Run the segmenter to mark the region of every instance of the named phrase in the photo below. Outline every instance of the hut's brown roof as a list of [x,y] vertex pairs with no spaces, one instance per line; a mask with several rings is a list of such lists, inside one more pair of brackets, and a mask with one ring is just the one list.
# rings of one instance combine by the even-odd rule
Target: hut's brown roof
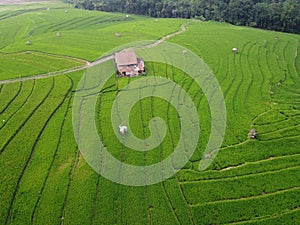
[[119,52],[115,54],[115,59],[117,66],[131,65],[139,63],[137,62],[137,58],[135,52]]

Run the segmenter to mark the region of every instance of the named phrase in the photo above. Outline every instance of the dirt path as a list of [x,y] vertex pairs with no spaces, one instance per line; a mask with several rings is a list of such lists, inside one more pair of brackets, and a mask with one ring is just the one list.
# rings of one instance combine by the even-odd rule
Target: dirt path
[[[114,55],[109,55],[101,58],[93,62],[91,62],[85,61],[85,65],[77,67],[64,70],[51,72],[47,73],[30,76],[6,80],[0,80],[0,84],[5,84],[19,82],[29,80],[46,78],[61,75],[67,74],[73,72],[80,71],[102,63],[112,59],[114,58]],[[180,34],[186,32],[186,27],[188,23],[187,23],[180,25],[180,30],[177,31],[173,33],[167,35],[156,41],[151,44],[143,47],[148,48],[149,48],[157,46],[168,39],[175,36]],[[63,58],[68,58],[77,59],[71,57],[65,56],[60,56]],[[83,59],[78,59],[79,60],[83,61],[81,60]]]

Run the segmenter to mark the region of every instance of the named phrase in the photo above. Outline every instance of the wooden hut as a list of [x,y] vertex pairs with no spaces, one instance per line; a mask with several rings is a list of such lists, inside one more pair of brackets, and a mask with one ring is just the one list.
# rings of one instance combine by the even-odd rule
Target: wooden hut
[[117,70],[117,74],[120,76],[127,76],[131,77],[140,75],[144,73],[145,71],[145,67],[143,59],[139,58],[137,58],[135,52],[131,51],[126,51],[128,52],[119,52],[115,54],[115,61]]
[[248,134],[248,137],[251,139],[257,139],[258,135],[258,133],[255,129],[251,129]]

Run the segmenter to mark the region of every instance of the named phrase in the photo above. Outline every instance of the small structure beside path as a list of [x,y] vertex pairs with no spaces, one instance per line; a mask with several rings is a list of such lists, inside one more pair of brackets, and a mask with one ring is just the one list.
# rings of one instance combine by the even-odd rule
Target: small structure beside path
[[255,129],[251,129],[248,134],[248,137],[251,139],[257,139],[258,137],[258,133]]
[[131,51],[126,51],[122,52],[119,52],[115,54],[115,62],[117,70],[117,75],[122,76],[132,77],[141,75],[145,73],[145,67],[144,62],[142,58],[137,58],[135,52]]

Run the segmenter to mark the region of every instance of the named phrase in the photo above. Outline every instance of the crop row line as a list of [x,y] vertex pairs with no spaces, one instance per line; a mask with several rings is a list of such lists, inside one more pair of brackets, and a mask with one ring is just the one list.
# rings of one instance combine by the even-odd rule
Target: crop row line
[[[224,94],[225,102],[228,97],[228,93],[232,90],[233,84],[235,83],[237,75],[237,56],[235,55],[233,59],[233,67],[232,78],[229,84],[226,89],[225,88]],[[240,143],[241,142],[238,138],[237,136],[231,128],[229,131],[232,136],[235,140],[236,143]],[[233,120],[234,120],[238,123],[237,119],[235,114],[233,114]],[[247,43],[242,47],[241,54],[244,51],[245,45],[249,44]],[[234,97],[230,98],[233,100],[235,98],[236,94],[236,91]],[[227,131],[229,128],[229,126],[227,126]]]
[[[187,180],[192,182],[195,181],[201,181],[205,180],[210,181],[217,181],[220,179],[232,178],[238,176],[251,175],[255,175],[267,171],[273,171],[277,170],[290,168],[296,165],[298,166],[297,161],[300,155],[300,153],[296,153],[294,154],[286,155],[275,157],[270,157],[266,159],[250,162],[246,162],[242,164],[235,166],[229,166],[225,168],[220,170],[208,171],[194,179],[187,179],[183,176],[181,179],[182,182],[187,181]],[[183,169],[183,171],[190,172],[195,172],[191,169]],[[272,164],[276,164],[280,166],[273,167]],[[264,168],[262,169],[253,169],[254,168]],[[226,172],[230,170],[232,172]],[[268,169],[271,168],[271,170]]]
[[[259,92],[259,99],[264,100],[263,92],[263,88],[265,85],[265,78],[266,74],[263,73],[262,68],[261,59],[260,61],[259,56],[261,56],[262,47],[256,42],[254,43],[253,43],[247,55],[247,60],[248,71],[250,71],[251,76],[251,80],[246,92],[247,93],[244,100],[246,102],[247,98],[249,99],[252,95],[250,94],[251,88],[257,88],[256,92]],[[257,56],[253,58],[256,60],[252,63],[250,56],[252,55]],[[260,84],[258,85],[260,86],[254,86],[255,82]],[[247,112],[245,109],[245,114],[247,114]]]
[[[96,190],[95,195],[93,201],[93,206],[90,219],[90,224],[93,224],[93,221],[95,216],[95,212],[97,205],[98,192],[100,180],[100,176],[99,174],[96,183]],[[79,125],[77,129],[77,135],[76,140],[80,141],[81,140],[80,135],[81,132],[80,132],[82,125],[82,120],[83,115],[82,114],[84,101],[87,96],[83,96],[80,101],[79,112]],[[78,164],[80,152],[78,148],[80,147],[77,147],[77,151],[76,154],[72,168],[72,174],[73,174]],[[84,76],[83,84],[83,88],[85,86],[86,82],[86,76]],[[103,166],[103,160],[101,163],[101,166]],[[77,146],[81,145],[79,144],[81,143],[77,143]],[[73,180],[70,180],[70,185]],[[100,100],[102,97],[102,95],[100,95]],[[69,195],[66,195],[66,200],[68,196]],[[63,224],[63,221],[61,221],[61,224]],[[100,136],[102,133],[103,132],[100,132]],[[100,127],[102,127],[101,124]],[[103,158],[102,156],[101,158]],[[100,103],[101,105],[101,102]]]
[[[173,133],[172,133],[170,121],[171,121],[170,112],[170,108],[171,104],[169,103],[170,102],[173,95],[175,86],[174,87],[170,96],[169,102],[168,101],[167,114],[167,120],[168,130],[170,134],[172,147],[174,152],[175,147],[175,143]],[[180,184],[180,182],[176,174],[174,176],[177,182],[178,188],[179,186],[180,194],[182,195],[182,199],[184,199],[186,207],[187,210],[191,221],[192,221],[193,224],[195,224],[191,210],[189,206],[185,194],[184,196],[184,192]],[[173,211],[176,216],[179,223],[181,224],[179,217],[174,209],[173,205],[172,207]],[[186,92],[188,92],[191,87],[191,86],[194,81],[195,80],[191,80],[190,84],[187,89]],[[174,81],[174,76],[173,69],[174,65],[172,65],[172,73],[173,79]],[[163,182],[164,189],[166,194],[167,194],[166,188],[165,186],[165,182]],[[172,205],[172,200],[171,202],[170,196],[167,195],[171,205]],[[183,135],[181,138],[184,139]],[[166,70],[166,74],[168,74],[167,72]],[[180,92],[179,95],[181,94]],[[153,106],[152,109],[153,111]],[[185,69],[184,71],[186,71]],[[173,169],[175,169],[174,167]],[[182,85],[183,87],[183,84]]]
[[276,140],[276,141],[280,140],[289,139],[294,139],[300,137],[300,134],[296,134],[298,135],[293,135],[281,137],[274,138],[266,140],[259,140],[262,142],[268,142]]
[[295,81],[294,84],[295,85],[284,85],[280,87],[280,89],[288,94],[291,94],[291,97],[293,97],[293,95],[296,95],[298,98],[297,94],[298,95],[300,94],[300,90],[299,89],[295,84],[299,83],[297,82],[299,81]]
[[[97,114],[101,115],[100,114],[101,110],[102,103],[103,105],[102,98],[106,88],[104,88],[99,91],[82,97],[80,101],[80,106],[79,110],[80,114],[79,123],[76,140],[80,141],[80,130],[82,126],[83,116],[82,111],[83,113],[83,106],[85,99],[89,96],[95,95],[99,95],[99,102],[97,106]],[[101,175],[97,174],[95,189],[95,193],[93,195],[91,213],[89,220],[89,222],[91,225],[93,224],[96,217],[96,210],[97,210],[100,193],[100,187]],[[104,156],[102,148],[99,154],[100,154],[100,159],[99,166],[100,172],[104,166],[104,161],[105,163]],[[77,149],[76,161],[76,165],[73,165],[74,171],[76,168],[78,160],[79,162],[79,158],[80,152],[79,154],[79,149]],[[103,123],[100,123],[98,129],[99,127],[99,135],[103,137],[102,124]],[[100,84],[94,84],[96,85],[90,88],[80,90],[80,91],[91,90],[95,89]],[[87,76],[84,76],[83,83],[80,88],[81,88],[85,87]],[[80,143],[78,143],[78,146],[80,146]],[[95,172],[99,173],[98,171]],[[97,81],[100,82],[102,81]]]
[[[92,26],[100,23],[102,24],[110,22],[119,22],[123,21],[122,22],[125,20],[121,17],[107,17],[112,19],[100,20],[94,19],[96,20],[94,20],[89,23],[88,22],[88,26]],[[84,23],[83,25],[85,25]]]
[[261,60],[260,57],[262,54],[267,55],[263,53],[262,52],[263,47],[259,46],[258,54],[257,55],[257,59],[260,76],[262,77],[262,81],[260,85],[261,98],[264,102],[267,98],[270,102],[270,92],[268,89],[268,93],[266,96],[264,92],[263,93],[264,88],[268,87],[270,84],[271,83],[267,80],[269,72],[271,75],[271,71],[269,71],[268,61],[264,61],[264,65],[268,65],[265,67],[264,68],[268,71],[264,72],[263,69],[263,67],[262,60],[266,60],[265,56],[264,58],[263,56]]
[[[288,44],[288,41],[287,43],[281,42],[278,42],[278,44],[275,45],[278,46],[278,49],[273,49],[277,51],[274,51],[275,55],[276,54],[278,62],[279,68],[283,70],[285,68],[283,68],[281,63],[279,63],[280,61],[278,60],[283,60],[285,63],[284,54],[284,47],[285,49]],[[279,43],[281,43],[284,44],[283,49],[279,48],[280,47]]]
[[[161,185],[162,185],[163,192],[165,196],[168,201],[168,204],[172,211],[172,213],[179,225],[180,224],[181,224],[180,220],[177,214],[174,209],[174,207],[170,198],[169,194],[167,193],[166,186],[164,181],[162,181]],[[140,110],[141,116],[142,126],[144,138],[146,137],[144,128],[145,128],[144,124],[143,111],[141,101],[139,101],[140,106]],[[151,114],[153,118],[154,116],[154,104],[153,106],[154,100],[153,98],[154,94],[154,90],[155,92],[154,88],[152,91],[153,91],[151,99]],[[164,160],[163,159],[163,148],[162,144],[159,145],[160,153],[160,161]],[[161,175],[163,180],[164,180],[164,169],[162,165],[161,166]],[[165,68],[165,74],[168,79],[167,65]],[[151,64],[153,69],[154,76],[157,76],[157,74],[155,74],[154,66],[155,65]],[[155,125],[156,130],[160,129]],[[151,225],[151,221],[152,220],[148,221]],[[150,220],[151,218],[151,213],[150,215]],[[169,128],[168,131],[170,132]],[[172,96],[172,95],[173,94],[169,95]],[[147,212],[150,213],[150,211]],[[172,74],[173,76],[173,73]],[[141,93],[141,90],[140,91]],[[169,108],[169,105],[168,106]]]
[[[146,198],[148,207],[147,206],[148,220],[148,225],[152,224],[151,223],[151,209],[149,201],[149,192],[148,187],[149,186],[145,185]],[[140,113],[143,129],[143,135],[144,141],[146,138],[144,122],[143,113],[142,105],[141,101],[139,101]],[[146,161],[147,151],[144,151],[143,157],[144,159],[144,166],[146,166]],[[147,175],[146,177],[146,172],[144,169],[144,174],[145,182],[146,184]],[[151,107],[151,113],[153,116],[153,111]],[[144,147],[146,150],[146,143],[144,143]],[[152,102],[152,97],[151,99],[151,104]]]
[[63,100],[58,104],[47,119],[45,123],[39,133],[34,143],[30,153],[22,170],[21,174],[18,179],[17,184],[15,188],[11,202],[9,207],[7,219],[6,217],[6,224],[9,224],[9,222],[11,218],[12,211],[12,207],[16,197],[17,192],[19,188],[25,173],[31,162],[31,161],[36,149],[36,147],[40,139],[44,132],[50,121],[58,110],[62,105],[64,102],[66,98],[66,96],[64,96]]
[[271,51],[275,53],[275,50],[278,45],[278,41],[275,41],[272,47]]
[[287,189],[281,190],[275,192],[269,193],[267,193],[263,195],[253,196],[247,197],[243,197],[239,199],[232,199],[220,200],[208,202],[203,203],[191,204],[189,205],[192,207],[197,207],[205,205],[215,204],[217,203],[234,202],[246,200],[255,199],[263,198],[268,196],[272,196],[285,193],[296,190],[299,190],[300,188],[300,186],[296,186]]
[[275,219],[285,215],[287,215],[291,213],[300,211],[300,207],[296,207],[296,208],[288,210],[281,211],[280,213],[272,214],[273,215],[268,215],[264,216],[256,217],[256,219],[245,220],[236,222],[228,223],[225,224],[227,225],[236,225],[248,223],[254,223],[262,221],[266,221],[270,219]]
[[[174,210],[174,206],[173,206],[169,196],[166,190],[166,187],[164,181],[162,182],[162,186],[164,194],[168,200],[168,203],[170,207],[172,210],[172,212],[175,217],[177,222],[180,224],[180,221],[178,216]],[[146,138],[145,127],[144,118],[144,114],[143,110],[142,103],[143,102],[139,101],[140,113],[142,124],[143,135],[144,141]],[[149,199],[148,186],[145,186],[148,205],[148,225],[152,224],[151,223],[151,212],[150,208]],[[151,107],[151,115],[153,119],[154,117],[154,98],[154,94],[155,90],[153,87],[152,91],[150,107]],[[162,144],[159,145],[160,153],[160,161],[164,160],[163,159],[163,149]],[[146,163],[147,151],[144,151],[144,163],[146,166]],[[161,168],[161,174],[160,174],[164,180],[163,173],[164,175],[164,169],[162,165]],[[151,63],[154,74],[154,76],[156,76],[153,63]],[[165,71],[165,75],[168,76],[167,70],[167,66],[166,64]],[[159,129],[155,124],[155,129],[157,130]],[[144,144],[145,150],[146,148],[146,141]],[[147,179],[146,174],[145,172],[145,179]],[[139,90],[139,91],[141,95],[141,90]]]
[[[163,189],[164,193],[164,194],[168,200],[168,203],[170,207],[172,210],[172,212],[175,217],[178,224],[182,224],[180,220],[178,215],[174,209],[175,209],[174,204],[173,206],[171,198],[167,191],[165,181],[163,181],[162,184]],[[167,115],[168,127],[168,132],[170,133],[172,146],[172,147],[174,151],[174,141],[173,139],[171,130],[169,126],[169,119],[168,115]],[[163,158],[163,147],[160,145],[161,154],[160,155],[161,157],[160,159],[162,162]],[[168,114],[170,105],[169,103],[168,106],[167,112]],[[172,89],[172,94],[169,96],[172,96],[173,92],[173,90]],[[162,170],[162,175],[163,173],[163,168]],[[153,108],[152,109],[153,111]]]
[[[185,205],[189,215],[191,221],[193,225],[195,225],[195,223],[192,212],[191,213],[191,209],[188,203],[187,197],[185,196],[184,191],[181,185],[181,183],[177,175],[175,173],[175,176],[174,176],[177,182],[178,188],[179,186],[180,193],[182,196],[182,197],[184,200]],[[174,142],[172,134],[171,135],[173,149],[175,148],[174,143]],[[169,122],[168,125],[169,126],[170,126]]]
[[[281,79],[277,81],[276,82],[274,78],[273,80],[273,85],[276,84],[282,84],[286,79],[286,73],[282,67],[280,63],[280,56],[277,54],[276,49],[278,45],[279,42],[275,42],[274,45],[274,46],[272,50],[273,54],[275,55],[276,63],[278,70],[279,71],[283,72],[283,75]],[[270,88],[271,90],[273,89],[271,88]]]
[[[51,168],[53,167],[55,159],[57,155],[58,149],[61,142],[61,138],[63,131],[63,130],[65,123],[65,119],[68,113],[69,106],[70,104],[71,98],[68,99],[66,110],[64,114],[64,117],[61,128],[60,128],[58,141],[56,145],[54,153],[50,164],[48,170],[47,174],[43,182],[42,186],[40,190],[40,194],[39,194],[33,209],[31,216],[31,219],[32,225],[35,221],[35,215],[38,209],[38,207],[45,189],[47,181],[50,175]],[[53,117],[60,107],[65,103],[66,103],[66,99],[68,98],[68,93],[70,93],[72,89],[73,82],[72,82],[63,99],[51,116]],[[49,123],[50,119],[46,122]]]
[[[96,184],[96,189],[93,201],[93,205],[90,220],[90,225],[92,225],[93,224],[96,213],[97,204],[99,195],[99,191],[100,177],[101,177],[98,173]],[[100,157],[101,159],[100,166],[101,164],[100,171],[103,166],[105,165],[103,164],[104,162],[102,150],[100,153],[101,156]],[[99,98],[99,109],[101,109],[102,99],[102,94],[100,94]],[[102,127],[100,124],[99,129],[99,135],[102,135]],[[76,159],[79,155],[79,150],[78,153],[76,156]],[[75,170],[75,165],[74,168]]]
[[220,152],[222,150],[226,150],[227,149],[236,147],[241,146],[245,144],[249,143],[250,140],[247,139],[247,140],[239,142],[240,143],[228,145],[220,148]]
[[98,173],[96,184],[96,188],[95,195],[93,201],[93,207],[90,219],[90,225],[92,225],[93,224],[96,213],[96,211],[95,213],[98,203],[97,205],[99,194],[100,193],[99,190],[100,179],[101,177]]
[[[242,108],[241,109],[244,113],[242,114],[247,115],[250,113],[246,108],[248,102],[251,97],[250,91],[253,86],[255,77],[253,73],[254,68],[250,69],[251,68],[250,61],[251,61],[249,57],[250,56],[252,51],[256,45],[256,43],[250,43],[248,42],[247,52],[243,53],[242,52],[243,56],[245,53],[246,57],[239,56],[239,63],[241,74],[241,79],[239,84],[237,88],[236,87],[237,93],[232,100],[233,107],[233,111],[236,117],[237,117],[238,108]],[[246,104],[239,104],[237,107],[237,96],[240,91],[241,98],[241,100],[243,95],[243,102]],[[248,77],[245,71],[249,71],[249,75]],[[248,84],[244,86],[246,87],[241,88],[244,84]],[[246,82],[247,80],[248,78],[250,82]],[[244,71],[244,68],[248,68],[246,69]],[[257,55],[257,54],[258,53],[254,54]]]
[[49,91],[45,96],[39,103],[31,112],[29,115],[18,128],[9,139],[3,146],[0,150],[0,156],[4,151],[6,147],[10,144],[13,139],[20,131],[25,125],[27,122],[34,114],[38,109],[46,100],[49,96],[52,91],[53,91],[54,87],[54,81],[52,78],[52,83],[51,87]]
[[2,41],[2,45],[0,49],[1,50],[5,48],[6,46],[6,41],[10,33],[9,30],[8,33],[7,31],[3,37]]
[[20,82],[19,87],[17,91],[14,96],[11,97],[13,98],[11,98],[0,112],[0,116],[6,109],[7,111],[7,109],[11,104],[17,97],[21,92],[23,84],[24,83]]
[[[152,90],[151,101],[151,115],[153,119],[154,117],[154,96],[154,91],[156,90]],[[146,195],[147,193],[148,210],[148,225],[152,224],[151,223],[151,213],[149,201],[149,195],[147,191]],[[160,161],[164,160],[163,159],[163,148],[161,144],[158,146],[160,151],[159,152]],[[160,174],[162,177],[163,178],[164,169],[162,165],[161,168],[161,174]],[[152,69],[155,76],[155,72],[153,63],[151,63]],[[157,131],[158,129],[158,128],[155,123],[155,125],[154,126]],[[167,198],[168,196],[166,194],[165,189],[164,189],[164,193]],[[144,124],[143,126],[143,134],[144,132],[145,133],[144,130]],[[146,190],[148,190],[148,186],[146,186]],[[175,216],[178,222],[178,219],[175,214]],[[142,110],[141,112],[141,116],[143,114]],[[144,139],[145,138],[145,134],[144,135]],[[146,155],[143,156],[146,157]],[[168,202],[169,204],[171,203],[169,202]],[[163,183],[161,184],[164,185]],[[165,188],[164,186],[162,187]],[[142,121],[143,123],[143,120]]]
[[[294,121],[297,116],[290,116],[284,115],[284,114],[280,112],[280,114],[285,116],[285,117],[276,121],[268,121],[270,120],[263,122],[256,123],[258,122],[253,122],[252,125],[256,125],[257,126],[261,128],[259,129],[265,128],[269,128],[269,132],[276,131],[278,129],[277,125],[284,124],[284,125],[289,124],[289,122],[293,121],[296,123],[295,121]],[[265,111],[268,112],[274,112],[274,110],[270,109],[272,110]],[[275,125],[277,126],[271,127],[269,126],[271,125]],[[267,114],[268,113],[264,114],[267,115]]]
[[46,52],[39,50],[26,50],[24,51],[9,52],[1,53],[1,54],[9,56],[14,55],[32,54],[37,55],[42,55],[54,57],[64,59],[69,59],[81,62],[85,64],[86,65],[92,62],[90,62],[82,58],[79,58],[66,55],[52,53]]
[[[237,144],[229,145],[230,146],[221,147],[220,149],[216,149],[211,152],[228,149],[239,146],[246,144],[251,141],[248,139],[244,141]],[[289,138],[294,138],[300,136],[300,135],[290,135],[292,136],[287,136],[276,138],[274,138],[266,140],[259,140],[262,142],[269,142],[271,141],[284,139]],[[194,161],[192,162],[195,162],[200,161],[198,160]],[[291,128],[287,128],[287,130],[289,129]],[[297,124],[296,127],[298,126]],[[293,125],[292,127],[294,127]]]
[[[260,172],[253,174],[246,174],[238,176],[238,178],[253,177],[259,176],[267,174],[275,174],[279,172],[292,170],[295,169],[300,168],[299,164],[298,166],[290,166],[286,168],[283,168],[272,170],[261,172]],[[181,181],[182,184],[202,183],[208,183],[212,182],[221,181],[235,180],[237,178],[235,177],[221,177],[223,178],[218,178],[206,180],[201,180],[185,181]],[[266,161],[265,159],[264,161]]]
[[[100,194],[99,187],[100,183],[101,175],[98,174],[97,180],[96,183],[96,188],[95,195],[93,201],[93,206],[91,215],[90,220],[90,225],[92,225],[94,223],[94,219],[96,214],[96,210],[98,205],[97,202],[98,204],[99,192]],[[103,151],[100,151],[100,155],[101,161],[100,163],[101,167],[99,169],[101,170],[105,165],[104,166],[105,161]],[[101,107],[103,98],[102,92],[99,96],[99,112],[96,112],[100,114]],[[103,137],[103,131],[102,126],[100,123],[99,129],[99,133],[100,137],[102,135]]]
[[3,32],[2,31],[1,36],[3,36],[2,39],[2,45],[0,49],[2,49],[6,47],[5,45],[7,37],[8,37],[9,33],[9,31],[7,32]]
[[[226,57],[218,57],[224,60],[226,59],[225,63],[226,67],[226,71],[225,75],[219,82],[221,87],[223,86],[224,82],[228,80],[229,79],[228,75],[229,77],[230,66],[229,68],[230,64],[228,59],[230,58]],[[221,60],[219,60],[220,62],[219,68],[220,66],[220,68],[225,69],[223,68],[222,68],[221,64]],[[215,72],[215,74],[217,74],[219,70],[219,69],[218,67],[218,71]],[[220,73],[224,73],[224,72],[222,69],[222,72]]]
[[23,9],[18,11],[14,13],[8,14],[5,15],[0,17],[0,20],[4,20],[9,18],[18,16],[29,12],[33,12],[38,11],[45,10],[45,8],[34,8],[30,9]]
[[[94,219],[96,214],[96,210],[98,205],[99,192],[99,187],[101,179],[101,175],[98,175],[96,187],[95,200],[94,198],[93,210],[92,212],[90,225],[91,225],[94,223]],[[100,153],[100,159],[101,159],[100,163],[101,167],[99,168],[101,173],[102,168],[106,167],[105,166],[105,160],[104,155],[102,150]],[[103,103],[103,90],[100,91],[102,92],[99,96],[99,110],[98,114],[100,115],[101,109],[102,111],[101,107]],[[101,120],[99,120],[99,133],[100,137],[102,135],[103,137],[103,125],[101,122]],[[116,91],[118,87],[116,85]],[[118,220],[116,217],[116,221]],[[119,192],[118,193],[119,195]]]
[[[293,64],[295,71],[299,78],[300,78],[300,71],[298,71],[297,64],[296,64],[298,57],[299,59],[299,53],[298,55],[299,49],[299,44],[300,46],[299,41],[298,39],[297,41],[297,46],[295,51],[295,55],[293,60]],[[298,61],[299,63],[299,60]]]
[[[147,208],[148,218],[148,225],[151,225],[151,211],[150,202],[148,186],[146,184],[145,188],[146,194],[146,198],[148,206]],[[150,110],[152,118],[154,118],[154,110],[153,112],[154,107],[153,102],[154,104],[154,97],[153,99],[155,89],[152,89],[151,98],[151,104],[150,102],[151,112]],[[145,151],[144,154],[144,165],[146,165],[147,153],[147,151]],[[160,153],[160,160],[162,160],[162,149],[161,145],[159,145]],[[143,130],[144,140],[146,137],[144,127],[144,125],[143,126]],[[146,174],[147,173],[143,173],[145,174],[145,179],[147,179]],[[156,130],[158,129],[156,125],[155,126]],[[152,69],[154,69],[153,66],[153,62],[152,65]],[[143,113],[141,110],[141,115],[143,115]],[[140,107],[142,106],[140,103]],[[142,123],[144,124],[144,122]]]
[[287,41],[283,48],[281,53],[282,55],[282,59],[284,62],[284,67],[286,68],[282,68],[285,72],[285,78],[282,83],[285,81],[287,76],[290,75],[291,75],[287,60],[286,59],[285,55],[287,48],[289,44],[289,41]]
[[43,33],[54,31],[62,30],[66,28],[68,29],[66,30],[72,30],[77,29],[81,27],[91,26],[96,25],[102,24],[106,22],[110,22],[121,21],[121,18],[115,18],[115,16],[108,16],[106,15],[100,18],[92,17],[91,17],[75,19],[68,20],[62,23],[53,25],[42,32],[45,32]]
[[[162,182],[164,192],[167,198],[172,209],[173,214],[175,215],[176,219],[180,225],[181,224],[182,224],[180,220],[178,215],[174,209],[176,208],[173,206],[171,198],[166,189],[165,181]],[[171,139],[171,143],[173,151],[174,151],[175,147],[175,145],[171,128],[170,127],[170,119],[171,119],[169,115],[170,107],[170,103],[168,103],[167,110],[167,117],[168,131],[170,134]],[[170,102],[173,95],[175,86],[174,87],[170,96],[169,101]],[[177,184],[178,183],[178,179],[175,177],[177,180]],[[167,71],[166,72],[165,70],[166,74],[168,74]],[[161,160],[163,160],[162,157]],[[173,169],[175,169],[174,167]],[[172,66],[173,68],[173,65]],[[184,81],[185,83],[185,80]],[[173,159],[172,160],[173,162]],[[174,165],[174,162],[173,163]]]
[[[271,57],[268,57],[269,54],[271,54],[275,55],[274,52],[270,52],[268,48],[264,47],[266,51],[267,54],[265,54],[265,59],[264,59],[266,63],[267,69],[269,71],[271,76],[270,75],[269,84],[269,91],[271,94],[272,90],[272,81],[273,81],[275,76],[274,72],[271,68],[270,63],[269,61]],[[277,64],[277,61],[276,62]]]
[[273,111],[274,110],[270,109],[266,111],[254,116],[252,119],[252,123],[251,126],[253,126],[259,118],[267,114],[268,114],[268,113]]
[[[61,223],[59,224],[63,224],[63,219],[65,215],[65,210],[70,190],[71,182],[72,184],[74,172],[78,162],[79,158],[79,151],[78,146],[75,151],[75,155],[74,160],[72,164],[72,167],[69,173],[69,179],[67,187],[67,190],[65,195],[63,204],[60,216],[61,220]],[[66,109],[64,116],[64,119],[61,127],[59,139],[57,147],[55,152],[55,156],[56,156],[58,148],[61,142],[61,137],[63,132],[63,128],[65,125],[65,121],[67,117],[70,112],[70,108],[72,97],[72,90],[74,86],[74,83],[72,79],[67,74],[68,80],[69,80],[71,84],[69,89],[66,93],[66,98],[68,94],[68,101]],[[54,157],[53,160],[49,169],[49,172],[50,172],[51,169],[54,163]],[[46,178],[44,185],[46,184]],[[49,177],[49,173],[48,172],[48,174]]]
[[[221,58],[222,58],[221,55],[218,55],[217,64],[217,66],[215,70],[214,71],[214,72],[216,75],[219,71],[221,67],[222,69],[221,64],[222,63]],[[226,73],[227,75],[227,70]]]
[[18,26],[16,30],[13,34],[11,38],[12,43],[16,42],[15,41],[15,38],[19,32],[22,27],[21,23],[20,25],[19,23]]
[[0,130],[4,127],[5,127],[8,122],[19,112],[28,101],[32,95],[35,85],[35,80],[33,80],[33,84],[31,89],[29,93],[23,103],[21,103],[21,104],[7,119],[6,117],[6,122],[1,126],[0,124]]
[[55,23],[51,26],[49,26],[42,32],[46,33],[60,30],[65,27],[69,27],[67,26],[75,24],[78,22],[84,21],[89,19],[91,17],[86,17],[88,18],[75,18],[74,20],[74,18],[67,20],[65,20],[59,23]]
[[[298,75],[297,70],[295,64],[295,60],[297,56],[298,46],[299,46],[299,42],[297,39],[297,44],[294,51],[295,51],[292,61],[289,62],[287,59],[287,50],[289,42],[288,41],[285,49],[284,47],[284,54],[283,52],[285,63],[286,61],[286,66],[289,74],[295,85],[297,83],[299,78]],[[293,45],[291,44],[289,45],[293,47]],[[293,70],[295,71],[292,71]]]
[[284,86],[280,86],[280,90],[285,93],[291,95],[291,97],[298,97],[298,96],[300,93],[299,88],[297,86],[293,85],[282,85]]
[[[243,46],[240,54],[233,56],[236,57],[237,57],[239,69],[240,71],[239,77],[235,67],[235,81],[237,81],[233,83],[237,85],[231,86],[229,87],[234,90],[231,100],[232,110],[233,108],[232,114],[233,114],[236,121],[241,127],[242,125],[239,120],[237,114],[237,108],[241,107],[242,106],[237,106],[237,99],[238,93],[240,90],[241,92],[240,87],[245,79],[245,73],[244,75],[242,64],[243,66],[242,59],[242,55],[244,54],[248,55],[251,48],[252,48],[252,44],[250,42],[246,42]],[[242,140],[241,141],[237,135],[236,136],[240,143]],[[239,80],[237,80],[238,77],[242,78]],[[247,46],[251,45],[250,46],[250,47]],[[234,88],[235,87],[237,88]]]
[[[196,92],[192,98],[193,101],[196,106],[197,109],[200,109],[200,105],[202,101],[204,96],[203,92],[201,88],[199,88],[197,92]],[[228,126],[227,127],[227,133],[229,133],[235,138],[237,142],[239,141],[236,137],[236,136],[233,132],[232,128]],[[191,80],[191,82],[186,91],[187,93],[191,88],[191,87],[195,81],[193,80]],[[203,82],[203,84],[210,81],[210,79],[208,76]],[[183,79],[181,85],[181,87],[183,87],[185,83],[185,79]],[[224,138],[223,142],[225,145],[227,141]],[[196,98],[199,97],[198,101],[196,103]],[[228,71],[226,71],[226,76],[228,75]],[[208,103],[211,99],[207,99]],[[172,64],[172,71],[174,66]],[[186,66],[190,66],[188,65],[186,64]],[[183,70],[186,71],[186,70],[187,69]],[[205,86],[204,84],[203,86]],[[212,96],[211,97],[212,99]]]
[[[284,128],[278,129],[274,131],[271,131],[267,132],[261,134],[263,135],[267,135],[277,133],[283,131],[289,130],[293,128],[297,128],[300,127],[300,124],[295,124],[297,125],[289,126],[288,126]],[[268,140],[270,140],[269,138]]]
[[[117,188],[116,209],[116,224],[120,224],[120,213],[121,209],[120,198],[120,190],[121,186],[119,182],[118,181]],[[125,145],[123,141],[122,145],[121,156],[121,162],[119,168],[118,177],[119,181],[120,179],[121,181],[122,165],[125,159]],[[116,108],[117,108],[116,111],[118,117],[120,118],[118,103],[118,98],[119,86],[117,81],[116,86],[116,98],[115,96]],[[118,78],[116,76],[116,82]]]
[[226,170],[239,168],[247,165],[258,164],[268,161],[273,160],[284,158],[292,156],[299,156],[300,154],[300,153],[295,153],[297,154],[288,155],[284,155],[280,156],[272,157],[265,159],[252,162],[248,162],[241,164],[237,166],[232,166],[221,169],[221,171],[226,171]]

